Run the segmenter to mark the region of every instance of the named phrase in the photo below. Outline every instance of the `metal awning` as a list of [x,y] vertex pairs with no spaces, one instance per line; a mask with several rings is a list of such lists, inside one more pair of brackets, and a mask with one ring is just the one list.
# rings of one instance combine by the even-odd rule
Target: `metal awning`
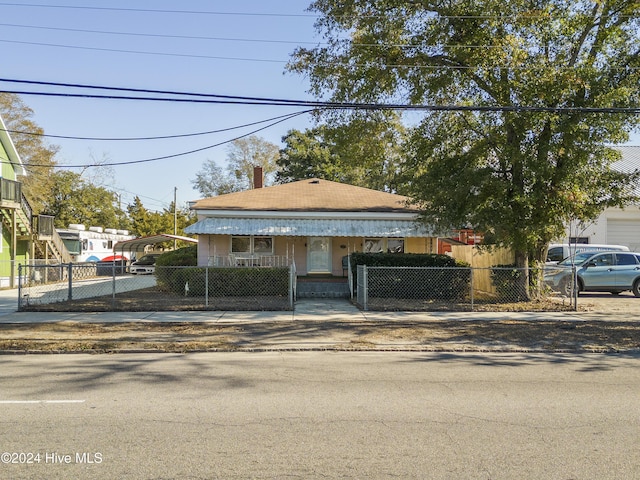
[[426,229],[424,225],[419,224],[413,220],[369,220],[357,219],[353,220],[345,219],[292,219],[270,218],[206,218],[186,228],[185,233],[200,235],[245,235],[268,236],[302,236],[357,237],[425,237],[432,236],[432,232]]
[[188,237],[168,234],[158,234],[160,235],[155,235],[136,238],[131,240],[122,241],[115,244],[113,249],[115,253],[133,252],[144,253],[146,247],[149,246],[164,242],[177,240],[192,243],[197,243],[196,239]]

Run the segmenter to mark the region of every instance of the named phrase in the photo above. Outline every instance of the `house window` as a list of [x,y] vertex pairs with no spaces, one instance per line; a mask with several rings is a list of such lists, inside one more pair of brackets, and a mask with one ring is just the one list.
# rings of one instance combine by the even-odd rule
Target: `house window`
[[364,243],[364,253],[380,253],[384,252],[384,239],[365,238]]
[[387,252],[390,253],[404,253],[404,239],[388,239],[387,242]]
[[381,253],[385,252],[390,253],[404,253],[404,239],[398,238],[365,238],[364,243],[364,253]]
[[260,255],[273,255],[273,237],[252,236],[234,237],[231,240],[231,252],[235,254],[245,254],[249,255],[253,254]]
[[269,255],[273,254],[273,237],[253,237],[253,252],[257,254]]
[[231,253],[242,253],[251,254],[251,237],[232,237],[231,242]]

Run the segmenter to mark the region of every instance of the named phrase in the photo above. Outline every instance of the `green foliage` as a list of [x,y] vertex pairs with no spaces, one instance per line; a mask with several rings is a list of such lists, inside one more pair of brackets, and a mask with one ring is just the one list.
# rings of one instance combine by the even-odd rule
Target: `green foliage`
[[172,251],[166,252],[159,256],[156,261],[156,266],[193,266],[197,265],[197,245],[186,246]]
[[522,269],[518,269],[515,265],[497,265],[491,268],[491,279],[494,286],[500,299],[513,302],[529,301],[529,297],[524,282],[526,277],[525,273]]
[[128,228],[128,221],[124,212],[119,208],[117,195],[106,188],[94,185],[82,179],[80,175],[71,171],[61,170],[51,174],[54,183],[52,191],[43,208],[43,214],[55,216],[55,227],[60,228],[66,228],[69,224],[78,223],[87,225],[102,226],[108,228]]
[[397,116],[388,112],[366,112],[349,119],[348,123],[335,127],[325,124],[306,131],[291,130],[282,139],[285,145],[277,162],[279,169],[276,178],[278,182],[286,182],[312,178],[319,178],[385,191],[397,192],[399,188],[398,177],[403,165],[401,147],[404,141],[405,131]]
[[352,270],[355,271],[357,265],[366,265],[371,267],[384,266],[415,267],[467,267],[470,265],[446,255],[436,254],[400,254],[370,253],[363,253],[355,252],[350,255]]
[[[137,236],[147,236],[168,233],[174,234],[174,222],[176,215],[174,215],[174,204],[173,202],[161,212],[156,212],[150,211],[144,207],[139,197],[135,197],[134,202],[127,206],[128,216],[131,222],[130,231]],[[184,235],[184,229],[189,225],[195,222],[195,215],[187,209],[179,209],[177,213],[177,235]]]
[[174,293],[185,294],[185,285],[188,285],[187,296],[204,296],[207,285],[209,297],[222,297],[287,296],[289,289],[289,268],[191,268],[166,266],[160,267],[156,266],[156,274],[160,288]]
[[276,162],[278,155],[278,146],[256,136],[250,136],[245,138],[237,139],[230,144],[227,154],[227,166],[224,170],[212,160],[208,160],[192,181],[193,186],[205,197],[214,196],[239,191],[251,189],[253,185],[254,166],[260,166],[263,170],[263,182],[265,186],[273,183],[277,167]]
[[[27,175],[18,179],[23,185],[23,191],[36,215],[42,213],[54,187],[55,181],[53,173],[56,162],[55,156],[59,150],[58,146],[48,144],[42,136],[45,132],[32,119],[34,113],[32,109],[27,106],[18,95],[7,93],[0,93],[0,112],[25,168]],[[28,132],[32,134],[23,134],[17,132]]]
[[[405,180],[411,195],[423,209],[422,219],[444,231],[468,225],[495,238],[498,244],[514,248],[518,267],[528,266],[530,254],[536,262],[543,261],[544,246],[562,234],[568,221],[591,221],[608,206],[625,206],[636,199],[630,187],[638,180],[638,173],[620,173],[611,168],[618,155],[605,145],[627,141],[629,132],[639,125],[640,118],[635,112],[589,113],[581,108],[635,108],[640,102],[640,72],[638,61],[640,18],[637,14],[637,0],[606,2],[591,0],[533,2],[526,0],[493,0],[437,2],[418,2],[411,0],[315,0],[309,9],[320,14],[316,26],[326,42],[317,48],[297,48],[288,69],[309,76],[312,94],[338,102],[405,102],[411,105],[466,106],[494,109],[486,111],[428,111],[416,120],[408,147]],[[521,106],[552,110],[531,111]]]
[[357,265],[365,265],[369,267],[408,267],[406,268],[377,270],[368,277],[370,297],[385,298],[427,299],[457,301],[464,301],[470,292],[471,273],[469,265],[446,255],[434,254],[389,254],[351,253],[351,267],[354,274],[354,288],[357,284]]

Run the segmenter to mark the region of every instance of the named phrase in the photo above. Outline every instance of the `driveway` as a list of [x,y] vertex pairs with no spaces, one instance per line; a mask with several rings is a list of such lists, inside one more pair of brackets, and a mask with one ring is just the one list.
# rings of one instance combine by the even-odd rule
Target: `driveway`
[[624,292],[616,296],[609,293],[590,293],[581,293],[578,298],[578,306],[580,310],[589,312],[605,314],[609,313],[614,314],[627,314],[634,319],[640,320],[640,298],[635,297],[631,292]]

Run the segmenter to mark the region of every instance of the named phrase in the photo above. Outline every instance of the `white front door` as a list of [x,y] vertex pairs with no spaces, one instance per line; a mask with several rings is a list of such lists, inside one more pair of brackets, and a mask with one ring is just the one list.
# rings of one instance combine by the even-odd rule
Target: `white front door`
[[309,237],[307,244],[307,273],[331,273],[331,241],[330,237]]

